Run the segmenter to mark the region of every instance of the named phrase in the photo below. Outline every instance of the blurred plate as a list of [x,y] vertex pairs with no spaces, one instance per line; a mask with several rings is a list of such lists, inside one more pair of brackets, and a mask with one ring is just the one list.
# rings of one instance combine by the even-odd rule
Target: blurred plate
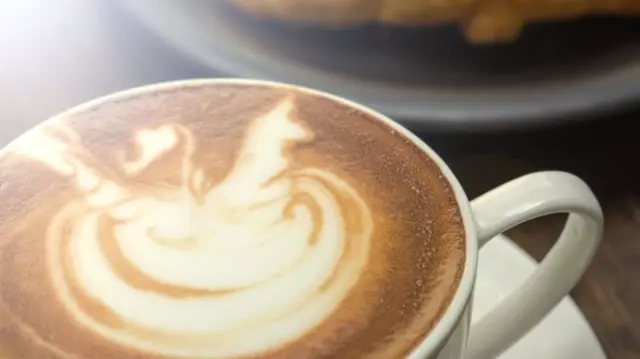
[[365,104],[406,123],[434,129],[461,130],[491,129],[573,121],[640,103],[640,21],[595,19],[564,24],[530,25],[520,40],[510,45],[479,47],[467,46],[454,26],[412,30],[371,27],[347,30],[325,30],[306,28],[256,20],[233,9],[220,0],[120,0],[125,9],[148,28],[179,50],[226,75],[283,81],[324,90]]

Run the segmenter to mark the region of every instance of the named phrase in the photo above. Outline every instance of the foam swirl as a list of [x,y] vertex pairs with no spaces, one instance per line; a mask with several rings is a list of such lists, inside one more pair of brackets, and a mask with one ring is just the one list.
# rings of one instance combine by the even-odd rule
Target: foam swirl
[[[313,134],[291,116],[292,101],[283,101],[265,115],[254,120],[244,138],[231,170],[214,185],[192,158],[198,144],[190,130],[176,123],[139,131],[135,139],[137,158],[120,160],[122,176],[115,176],[101,166],[81,147],[75,133],[59,128],[56,137],[44,131],[32,132],[17,143],[15,151],[39,161],[71,180],[82,196],[59,210],[47,230],[46,245],[48,271],[59,300],[68,314],[85,329],[117,345],[146,353],[168,357],[215,358],[250,356],[277,350],[310,332],[328,318],[350,292],[365,270],[369,256],[373,227],[370,209],[356,191],[334,173],[320,168],[302,168],[292,163],[290,144],[311,140]],[[180,184],[123,182],[155,166],[162,166],[160,159],[169,154],[180,155]],[[52,350],[72,356],[72,351],[49,342]]]

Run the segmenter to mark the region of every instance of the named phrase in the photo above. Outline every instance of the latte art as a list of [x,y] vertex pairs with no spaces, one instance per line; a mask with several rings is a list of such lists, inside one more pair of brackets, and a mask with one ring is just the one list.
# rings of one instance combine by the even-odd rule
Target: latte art
[[[43,131],[24,137],[15,151],[45,164],[60,175],[70,177],[83,196],[63,208],[55,215],[47,232],[48,269],[56,292],[66,311],[84,328],[120,345],[163,356],[197,358],[224,358],[257,354],[274,350],[303,336],[321,323],[335,310],[357,282],[367,264],[373,223],[367,204],[351,186],[330,172],[319,168],[291,168],[288,148],[292,143],[311,139],[313,134],[290,118],[291,101],[284,101],[252,124],[231,170],[221,182],[211,186],[203,172],[190,160],[196,145],[190,130],[177,125],[141,130],[135,140],[137,157],[121,163],[124,172],[132,174],[145,170],[159,158],[173,151],[181,154],[181,182],[178,186],[150,183],[135,187],[113,180],[90,160],[77,145]],[[59,354],[66,350],[51,344]]]
[[0,151],[0,319],[0,359],[396,359],[406,357],[440,320],[456,290],[464,263],[464,229],[453,192],[437,166],[418,146],[368,112],[324,95],[289,87],[229,80],[214,80],[193,84],[168,84],[118,94],[75,108],[28,132]]

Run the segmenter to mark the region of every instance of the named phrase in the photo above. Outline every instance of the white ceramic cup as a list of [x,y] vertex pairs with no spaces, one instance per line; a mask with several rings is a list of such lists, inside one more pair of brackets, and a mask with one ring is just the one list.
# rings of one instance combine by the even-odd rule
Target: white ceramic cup
[[[411,141],[436,163],[454,191],[463,219],[466,235],[466,256],[462,278],[448,309],[435,327],[411,353],[408,359],[488,359],[495,358],[517,341],[549,313],[572,289],[585,271],[593,256],[602,237],[603,225],[603,215],[600,205],[590,188],[579,178],[571,174],[557,171],[538,172],[523,176],[488,192],[473,201],[469,201],[458,180],[440,156],[414,134],[393,120],[371,109],[348,100],[318,91],[285,84],[253,80],[204,80],[204,82],[258,84],[284,87],[329,98],[369,114]],[[523,222],[554,213],[569,213],[567,223],[556,243],[541,263],[537,270],[520,287],[474,325],[470,324],[472,310],[471,305],[481,247],[497,235]]]
[[[603,224],[603,216],[599,203],[590,189],[582,180],[570,174],[561,172],[540,172],[527,175],[503,185],[470,202],[460,184],[445,162],[424,142],[400,124],[373,110],[348,100],[318,91],[284,84],[257,80],[216,79],[182,81],[155,85],[130,90],[97,100],[99,102],[141,92],[149,92],[156,88],[202,86],[221,84],[250,84],[283,87],[300,92],[323,96],[366,113],[414,143],[427,156],[436,163],[453,190],[462,216],[466,235],[466,256],[462,278],[448,309],[435,327],[409,355],[409,359],[493,359],[513,344],[550,312],[568,293],[574,286],[586,269],[601,239]],[[470,325],[471,307],[478,262],[481,247],[499,233],[523,222],[545,215],[562,212],[569,213],[568,221],[556,244],[544,259],[536,272],[512,294],[476,324]]]

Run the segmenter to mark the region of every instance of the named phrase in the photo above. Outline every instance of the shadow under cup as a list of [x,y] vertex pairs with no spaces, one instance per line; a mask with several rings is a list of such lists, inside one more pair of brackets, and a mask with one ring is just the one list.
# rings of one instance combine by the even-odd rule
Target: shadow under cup
[[465,223],[457,203],[461,190],[440,159],[408,131],[366,108],[322,93],[286,85],[246,80],[202,80],[155,85],[127,91],[86,103],[53,118],[18,138],[0,153],[0,198],[4,203],[0,223],[0,357],[9,359],[87,357],[114,358],[358,358],[395,358],[408,355],[436,326],[453,300],[466,264]]

